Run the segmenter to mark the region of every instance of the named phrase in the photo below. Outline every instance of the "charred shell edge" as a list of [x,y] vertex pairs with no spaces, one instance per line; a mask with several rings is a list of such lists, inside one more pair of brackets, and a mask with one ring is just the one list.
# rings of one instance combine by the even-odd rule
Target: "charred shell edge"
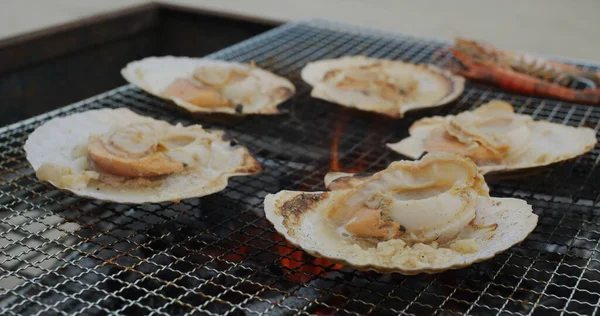
[[[410,270],[397,268],[386,268],[370,264],[366,265],[355,265],[343,259],[333,258],[327,256],[315,250],[303,248],[300,244],[288,237],[287,232],[283,237],[289,242],[298,248],[306,252],[315,257],[318,257],[326,259],[335,264],[340,264],[361,271],[373,271],[384,274],[389,273],[399,273],[405,275],[416,275],[420,273],[433,274],[439,273],[450,270],[454,270],[470,266],[480,262],[486,261],[524,241],[537,226],[537,222],[539,221],[539,216],[536,221],[536,225],[533,225],[530,230],[517,241],[512,244],[506,246],[487,256],[481,257],[466,263],[458,263],[447,267],[436,269],[414,269]],[[271,220],[268,215],[266,217],[274,227],[277,227],[276,223]],[[273,214],[273,215],[278,218],[282,216]],[[310,192],[313,193],[324,193],[322,192]],[[275,203],[276,199],[273,199],[273,203]],[[532,212],[533,215],[537,216],[536,214]]]

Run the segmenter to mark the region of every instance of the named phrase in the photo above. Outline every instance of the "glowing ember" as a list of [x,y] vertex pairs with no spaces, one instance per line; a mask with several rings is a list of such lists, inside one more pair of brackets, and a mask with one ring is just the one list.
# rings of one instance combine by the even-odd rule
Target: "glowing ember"
[[250,249],[246,246],[241,246],[237,248],[231,253],[224,255],[223,258],[228,261],[237,262],[242,261],[248,253]]
[[287,278],[302,283],[309,282],[312,278],[320,276],[326,273],[325,269],[338,270],[344,266],[338,264],[334,264],[323,258],[312,258],[311,256],[300,250],[295,250],[295,246],[286,241],[285,242],[286,246],[277,245],[277,252],[281,255],[286,257],[281,259],[281,264],[284,270],[289,273]]

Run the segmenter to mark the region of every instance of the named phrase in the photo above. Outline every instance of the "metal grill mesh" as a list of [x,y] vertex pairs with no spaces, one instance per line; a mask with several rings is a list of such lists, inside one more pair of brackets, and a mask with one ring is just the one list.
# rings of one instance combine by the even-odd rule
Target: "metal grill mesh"
[[[464,269],[433,275],[407,276],[360,272],[311,257],[286,244],[266,221],[261,208],[264,195],[284,189],[323,190],[323,176],[329,169],[334,131],[342,132],[337,151],[344,170],[361,169],[367,172],[380,170],[401,157],[383,145],[407,136],[407,127],[419,117],[465,111],[496,97],[513,103],[518,111],[540,119],[599,130],[600,108],[506,94],[488,87],[470,84],[458,102],[441,108],[410,114],[401,121],[349,110],[309,97],[309,87],[299,79],[299,70],[310,60],[358,54],[427,63],[433,51],[446,44],[318,21],[289,24],[219,52],[210,57],[238,61],[255,60],[258,65],[290,78],[298,88],[298,94],[283,106],[289,114],[277,117],[249,117],[242,120],[195,120],[130,85],[0,130],[0,290],[2,314],[179,314],[190,313],[213,314],[420,314],[445,313],[496,314],[594,314],[600,303],[600,256],[597,251],[600,235],[598,148],[583,156],[519,178],[488,179],[493,196],[512,196],[526,199],[540,217],[536,230],[522,243],[488,261]],[[233,179],[226,190],[204,198],[183,200],[180,204],[167,203],[141,206],[128,206],[78,198],[37,181],[21,149],[29,133],[47,119],[90,109],[124,106],[144,114],[174,122],[195,123],[228,130],[258,158],[265,169],[261,175]]]

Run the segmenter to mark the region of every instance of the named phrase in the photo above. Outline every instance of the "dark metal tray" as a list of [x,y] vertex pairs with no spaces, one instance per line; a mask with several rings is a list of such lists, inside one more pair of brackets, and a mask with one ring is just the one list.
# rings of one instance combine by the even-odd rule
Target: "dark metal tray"
[[[195,119],[132,86],[125,86],[55,111],[0,129],[0,289],[2,314],[233,314],[332,314],[373,315],[452,313],[485,314],[595,314],[600,302],[600,228],[598,148],[578,158],[519,177],[503,179],[487,178],[493,196],[513,196],[527,200],[540,217],[538,227],[525,241],[490,260],[462,269],[434,275],[408,276],[362,272],[314,258],[287,244],[263,216],[263,196],[285,189],[324,190],[323,175],[332,168],[332,150],[336,150],[341,170],[374,172],[401,158],[383,145],[407,136],[407,127],[422,116],[443,115],[471,109],[491,99],[499,98],[514,104],[517,111],[538,119],[599,129],[600,108],[510,94],[486,86],[470,83],[458,102],[434,109],[410,113],[402,121],[350,110],[309,97],[309,88],[299,77],[299,70],[310,60],[358,54],[427,63],[433,51],[448,44],[321,21],[288,24],[218,52],[208,57],[236,61],[254,61],[260,66],[291,79],[298,88],[297,95],[281,107],[288,112],[282,116],[255,116],[232,120]],[[225,129],[251,150],[265,168],[263,174],[233,179],[225,191],[202,198],[185,200],[178,204],[166,203],[141,206],[129,206],[79,198],[39,182],[25,159],[22,147],[29,133],[48,119],[91,109],[126,106],[142,114],[174,122],[200,123],[206,127]]]

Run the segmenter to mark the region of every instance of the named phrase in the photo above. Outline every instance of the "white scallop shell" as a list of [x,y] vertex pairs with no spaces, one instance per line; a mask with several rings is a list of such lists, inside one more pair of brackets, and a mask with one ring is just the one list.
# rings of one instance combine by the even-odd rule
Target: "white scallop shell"
[[[585,127],[574,127],[546,121],[536,121],[532,120],[528,123],[532,139],[526,151],[511,161],[489,162],[485,165],[477,165],[481,173],[504,172],[545,166],[579,156],[593,149],[597,142],[596,134],[593,129]],[[413,159],[420,157],[425,151],[424,141],[433,130],[440,127],[453,116],[449,115],[444,117],[435,116],[418,120],[409,129],[410,136],[396,143],[387,144],[388,147],[397,152]],[[527,116],[522,114],[516,114],[523,117]]]
[[[51,184],[80,196],[122,203],[151,203],[167,201],[177,201],[187,198],[205,196],[223,190],[227,185],[229,177],[254,174],[261,171],[260,165],[243,146],[231,146],[230,141],[222,139],[223,132],[217,131],[211,132],[220,137],[219,141],[214,141],[211,150],[212,159],[209,168],[193,172],[169,175],[156,187],[119,188],[102,185],[95,186],[91,183],[82,188],[60,187],[55,183]],[[43,124],[30,134],[24,146],[27,159],[36,172],[45,163],[60,165],[68,168],[77,169],[77,162],[73,157],[73,152],[79,146],[87,144],[90,134],[102,134],[117,126],[122,126],[134,123],[158,121],[152,118],[139,115],[126,108],[112,109],[92,110],[63,117],[55,118]]]
[[[295,87],[289,80],[257,67],[252,68],[247,64],[200,58],[165,56],[161,57],[149,57],[128,63],[121,71],[122,76],[129,82],[149,93],[160,98],[171,100],[177,105],[193,113],[221,113],[241,115],[248,114],[279,114],[277,106],[291,97],[295,92]],[[195,69],[201,66],[210,66],[237,69],[241,71],[249,71],[261,80],[261,93],[265,95],[273,94],[277,89],[284,88],[289,90],[290,96],[277,98],[265,103],[243,104],[243,113],[236,113],[235,109],[230,107],[218,107],[210,108],[198,106],[177,98],[166,98],[161,94],[176,78],[191,78]]]
[[[475,219],[460,232],[460,239],[473,239],[479,247],[475,252],[468,253],[456,252],[446,260],[434,260],[416,265],[410,262],[386,258],[386,252],[374,251],[373,246],[358,247],[354,238],[343,236],[335,225],[328,220],[327,214],[345,198],[354,187],[358,186],[369,177],[336,172],[326,175],[326,185],[333,191],[314,192],[282,191],[276,194],[267,195],[264,202],[265,213],[268,220],[274,225],[275,229],[289,241],[314,256],[327,258],[333,262],[350,266],[359,270],[373,270],[383,273],[397,272],[402,274],[411,275],[421,273],[438,273],[446,270],[462,268],[491,258],[525,239],[537,225],[538,217],[524,200],[509,198],[497,198],[482,196],[477,200]],[[410,255],[428,255],[411,248],[407,250]],[[338,189],[334,189],[332,183],[344,184]]]
[[[491,239],[487,229],[475,229],[462,237],[475,239],[480,246],[477,252],[460,255],[449,261],[426,267],[414,268],[392,263],[383,264],[366,251],[353,248],[351,243],[332,231],[332,227],[322,220],[324,214],[341,198],[346,194],[346,190],[327,192],[308,192],[282,191],[276,194],[268,194],[264,203],[266,217],[274,226],[277,231],[285,237],[288,241],[314,256],[327,258],[333,262],[351,266],[359,270],[372,270],[384,273],[396,272],[407,275],[412,275],[420,273],[438,273],[443,271],[465,267],[491,258],[525,239],[537,224],[538,216],[533,213],[531,206],[522,200],[511,198],[492,198],[488,200],[482,199],[476,210],[477,214],[476,225],[483,226],[497,224],[496,232]],[[317,207],[306,210],[297,224],[286,220],[281,209],[277,205],[303,194],[308,198],[324,195],[326,196]]]
[[[372,58],[360,56],[350,56],[334,59],[320,60],[308,63],[301,71],[302,80],[313,86],[311,96],[348,107],[380,113],[396,118],[401,118],[406,112],[420,109],[440,106],[450,103],[459,97],[463,91],[465,79],[433,65],[427,64],[416,64],[393,60]],[[391,109],[389,105],[385,105],[379,97],[366,95],[359,91],[351,91],[338,89],[323,83],[323,79],[329,71],[336,69],[371,65],[375,63],[384,63],[387,69],[395,69],[401,72],[409,72],[419,83],[419,92],[424,94],[431,90],[444,89],[444,97],[432,103],[423,104],[415,103],[409,103],[399,104]]]

